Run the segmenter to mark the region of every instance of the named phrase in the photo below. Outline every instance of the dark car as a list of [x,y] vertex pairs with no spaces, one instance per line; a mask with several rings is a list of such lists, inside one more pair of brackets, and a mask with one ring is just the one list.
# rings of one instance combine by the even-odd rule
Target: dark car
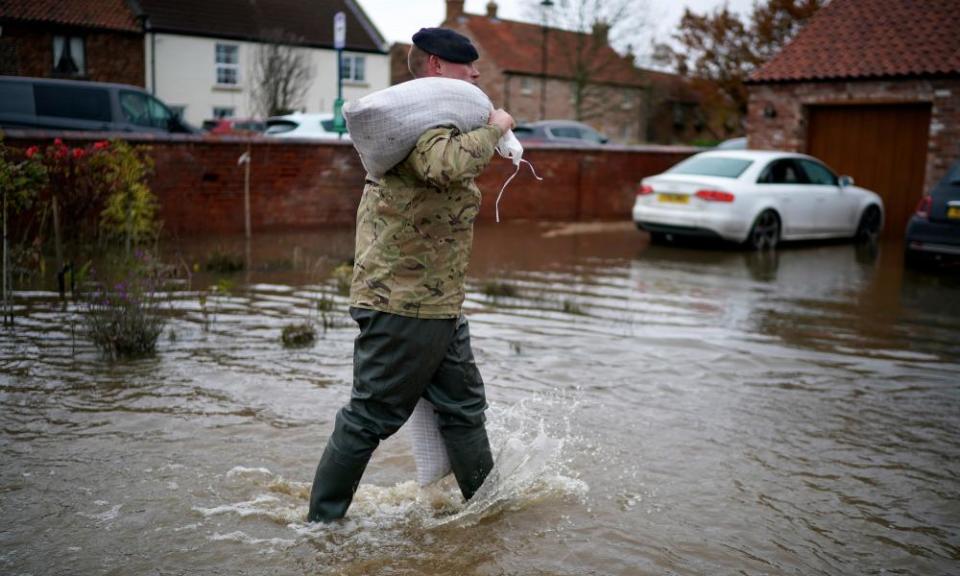
[[520,141],[525,142],[556,144],[564,144],[582,146],[598,146],[606,143],[608,139],[588,125],[580,122],[565,120],[543,120],[536,122],[522,124],[513,129],[514,133]]
[[925,196],[921,200],[907,227],[905,243],[907,263],[918,264],[947,260],[960,261],[960,160],[957,160],[943,179]]
[[173,133],[194,133],[198,130],[186,124],[162,102],[141,88],[131,85],[58,79],[0,76],[0,127],[60,130]]

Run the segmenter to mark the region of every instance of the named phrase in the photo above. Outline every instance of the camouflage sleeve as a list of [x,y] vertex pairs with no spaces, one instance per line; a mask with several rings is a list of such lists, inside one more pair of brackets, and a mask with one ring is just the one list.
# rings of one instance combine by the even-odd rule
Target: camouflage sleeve
[[497,126],[487,125],[466,133],[461,133],[454,128],[446,127],[436,128],[426,131],[419,139],[414,149],[405,161],[419,178],[436,187],[445,188],[454,182],[476,178],[490,162],[501,133]]

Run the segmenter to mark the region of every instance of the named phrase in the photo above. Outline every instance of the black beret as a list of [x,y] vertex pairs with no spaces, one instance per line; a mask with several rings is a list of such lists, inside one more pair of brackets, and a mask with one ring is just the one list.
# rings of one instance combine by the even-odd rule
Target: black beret
[[412,38],[413,43],[420,49],[450,62],[459,63],[471,63],[479,58],[478,52],[468,38],[452,30],[444,28],[421,28]]

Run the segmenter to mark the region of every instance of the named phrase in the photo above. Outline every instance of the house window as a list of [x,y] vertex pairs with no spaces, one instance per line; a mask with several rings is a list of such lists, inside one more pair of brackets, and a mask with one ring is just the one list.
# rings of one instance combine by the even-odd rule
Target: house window
[[217,119],[234,117],[235,113],[235,107],[215,107],[214,106],[212,116]]
[[633,106],[633,94],[631,90],[625,89],[622,92],[622,98],[621,109],[631,109]]
[[532,86],[532,82],[531,78],[527,77],[522,77],[520,86],[521,90],[521,94],[528,95],[532,94],[533,91]]
[[672,111],[673,119],[673,124],[675,128],[684,128],[686,124],[686,111],[683,104],[678,103],[674,103]]
[[56,74],[67,76],[79,76],[85,74],[85,49],[83,37],[69,36],[54,36],[53,43],[53,69]]
[[235,86],[239,84],[239,45],[223,44],[218,43],[216,46],[216,84],[221,85]]
[[355,55],[343,55],[342,60],[342,73],[344,81],[353,82],[365,82],[365,56]]

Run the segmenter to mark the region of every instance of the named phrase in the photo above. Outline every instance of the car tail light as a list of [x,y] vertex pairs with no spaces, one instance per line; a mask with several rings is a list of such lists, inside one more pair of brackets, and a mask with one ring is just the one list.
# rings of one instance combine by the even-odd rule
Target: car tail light
[[649,195],[654,193],[653,187],[648,185],[641,185],[638,190],[637,193],[638,196],[643,195]]
[[916,215],[921,218],[929,218],[929,213],[931,208],[932,202],[932,196],[926,195],[922,197],[916,208]]
[[705,201],[718,202],[733,202],[735,198],[733,194],[725,191],[704,189],[696,192],[695,196]]

